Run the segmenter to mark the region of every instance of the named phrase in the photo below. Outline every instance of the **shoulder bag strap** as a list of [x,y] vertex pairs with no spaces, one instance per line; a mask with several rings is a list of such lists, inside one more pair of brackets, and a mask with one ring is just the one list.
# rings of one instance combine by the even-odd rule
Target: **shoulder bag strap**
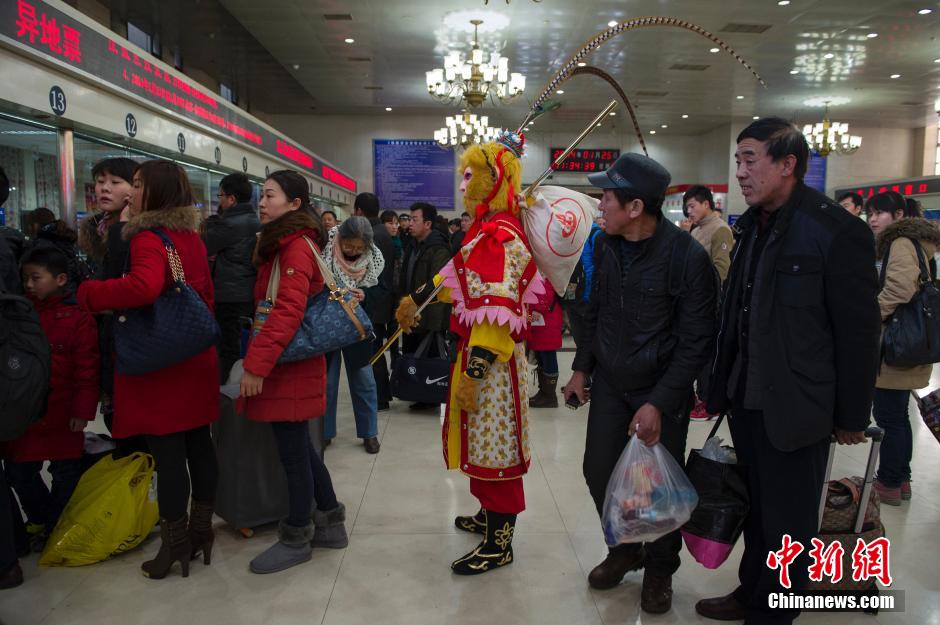
[[322,257],[313,241],[305,235],[304,238],[313,253],[314,257],[327,287],[332,291],[336,290],[337,284],[331,270]]
[[920,270],[920,282],[922,286],[930,282],[931,280],[931,275],[927,265],[923,249],[918,240],[908,237],[908,238],[914,246],[917,257]]
[[162,228],[155,228],[150,231],[156,234],[162,241],[167,253],[168,261],[172,276],[174,282],[185,284],[186,282],[182,263],[174,244],[170,238]]
[[273,307],[275,303],[277,294],[279,289],[279,275],[280,271],[279,260],[279,252],[275,257],[273,264],[266,291],[266,299],[271,301]]

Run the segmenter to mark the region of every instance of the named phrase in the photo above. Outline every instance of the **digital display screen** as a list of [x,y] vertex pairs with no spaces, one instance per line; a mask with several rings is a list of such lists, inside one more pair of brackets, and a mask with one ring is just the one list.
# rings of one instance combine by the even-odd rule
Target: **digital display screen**
[[572,152],[563,163],[557,166],[554,164],[557,158],[564,152],[565,148],[550,148],[550,160],[553,170],[564,172],[584,172],[591,173],[605,170],[611,166],[620,155],[620,149],[578,149]]
[[218,131],[237,141],[260,149],[270,155],[288,160],[299,168],[352,192],[356,192],[356,181],[328,166],[314,156],[278,137],[249,118],[221,104],[215,95],[189,80],[181,73],[154,62],[151,57],[138,55],[115,37],[108,37],[86,26],[59,10],[38,0],[6,0],[0,4],[0,33],[37,52],[83,70],[99,79],[175,112],[202,126]]
[[857,193],[865,199],[882,192],[893,191],[906,196],[911,195],[919,195],[940,193],[940,177],[907,180],[896,183],[887,184],[867,185],[855,187],[841,188],[835,191],[834,196],[837,197],[845,193],[852,192]]

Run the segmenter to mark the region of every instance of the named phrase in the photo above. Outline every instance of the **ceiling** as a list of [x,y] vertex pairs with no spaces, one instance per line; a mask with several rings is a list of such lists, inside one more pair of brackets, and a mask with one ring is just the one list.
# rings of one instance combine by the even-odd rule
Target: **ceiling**
[[[610,22],[648,15],[672,16],[698,24],[727,42],[764,77],[766,89],[728,53],[709,53],[714,44],[699,35],[675,28],[642,29],[625,33],[606,42],[586,60],[614,76],[636,107],[641,127],[663,134],[699,134],[740,117],[780,114],[800,123],[820,120],[823,110],[804,105],[807,98],[848,97],[849,102],[833,109],[831,118],[863,125],[918,127],[934,121],[933,103],[940,93],[940,1],[794,0],[784,7],[775,0],[541,0],[409,0],[153,0],[140,2],[102,0],[124,14],[161,23],[165,38],[184,41],[187,60],[216,76],[230,76],[248,109],[266,113],[378,115],[451,114],[460,107],[436,103],[426,93],[425,72],[440,65],[448,49],[467,50],[472,36],[470,18],[484,19],[480,39],[485,52],[499,51],[510,59],[510,69],[527,75],[526,94],[509,104],[484,107],[494,124],[513,127],[523,119],[531,102],[565,61]],[[583,126],[615,94],[609,85],[594,77],[577,76],[562,87],[566,94],[554,97],[562,106],[544,118],[555,128],[567,130]],[[733,23],[764,32],[726,32]],[[326,19],[329,14],[351,19]]]
[[[727,53],[709,53],[712,43],[699,35],[670,27],[627,32],[601,46],[587,61],[612,74],[637,106],[641,126],[664,133],[696,134],[727,122],[733,117],[780,114],[801,122],[817,121],[822,111],[802,104],[809,97],[839,96],[851,99],[832,113],[841,121],[903,127],[923,126],[933,115],[933,103],[940,90],[940,3],[881,0],[793,0],[785,7],[772,0],[633,0],[629,1],[491,0],[486,7],[483,0],[330,0],[311,2],[303,0],[219,0],[314,99],[315,113],[384,114],[386,105],[398,113],[453,112],[456,107],[435,103],[426,93],[424,72],[438,66],[447,49],[469,49],[469,18],[479,15],[485,29],[501,20],[508,26],[480,34],[484,51],[499,51],[510,59],[510,69],[527,75],[526,99],[533,100],[562,63],[611,21],[650,15],[674,16],[698,24],[723,39],[756,69],[768,84],[765,89]],[[565,85],[561,108],[552,113],[553,123],[580,125],[614,95],[610,86],[595,77],[578,76]],[[505,125],[518,124],[529,106],[521,97],[509,106],[488,107],[490,116]],[[763,25],[763,33],[724,32],[730,24]],[[708,66],[700,71],[670,69],[677,65]],[[350,20],[327,20],[327,14],[349,14]],[[278,103],[255,104],[271,113]],[[923,8],[934,9],[929,15],[917,14]]]

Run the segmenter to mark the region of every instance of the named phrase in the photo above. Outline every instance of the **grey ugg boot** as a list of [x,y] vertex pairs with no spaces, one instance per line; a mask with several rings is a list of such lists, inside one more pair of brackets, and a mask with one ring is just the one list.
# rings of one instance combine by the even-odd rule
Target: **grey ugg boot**
[[310,542],[313,536],[313,525],[309,524],[304,527],[294,527],[281,520],[278,526],[278,542],[273,545],[253,559],[250,564],[250,571],[257,574],[266,574],[282,571],[310,560],[312,556],[312,550]]
[[345,519],[345,505],[339,502],[334,509],[327,511],[315,510],[313,514],[313,522],[315,526],[312,542],[312,547],[321,547],[337,549],[348,547],[348,538],[344,523]]

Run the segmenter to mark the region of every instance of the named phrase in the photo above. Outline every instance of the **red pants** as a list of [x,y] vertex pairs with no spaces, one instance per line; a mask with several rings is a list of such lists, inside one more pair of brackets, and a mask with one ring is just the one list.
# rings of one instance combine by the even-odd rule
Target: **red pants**
[[525,510],[525,500],[522,477],[508,480],[494,481],[482,480],[470,477],[470,492],[480,501],[482,508],[494,512],[506,514],[518,514]]

